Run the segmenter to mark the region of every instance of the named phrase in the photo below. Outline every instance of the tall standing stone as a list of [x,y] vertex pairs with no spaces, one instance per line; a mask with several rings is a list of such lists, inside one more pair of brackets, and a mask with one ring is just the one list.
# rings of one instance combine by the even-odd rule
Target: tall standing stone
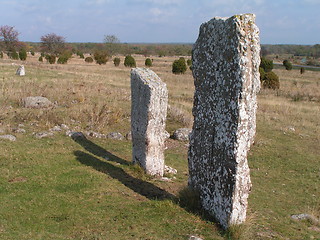
[[246,218],[247,200],[251,186],[250,173],[247,161],[247,153],[253,141],[256,129],[256,113],[257,105],[256,94],[260,88],[259,70],[260,58],[259,28],[255,25],[255,15],[251,14],[237,15],[230,18],[215,18],[201,25],[198,39],[193,48],[193,70],[195,89],[193,112],[194,118],[194,124],[190,139],[190,144],[188,157],[189,169],[189,186],[199,191],[201,204],[208,213],[216,218],[225,229],[231,225],[243,223]]
[[165,125],[167,112],[168,94],[166,85],[152,70],[141,68],[134,68],[131,72],[131,96],[132,100],[131,113],[131,121],[132,141],[133,147],[132,152],[133,158],[133,162],[142,166],[146,173],[152,175],[163,176],[164,170],[164,144],[166,136]]

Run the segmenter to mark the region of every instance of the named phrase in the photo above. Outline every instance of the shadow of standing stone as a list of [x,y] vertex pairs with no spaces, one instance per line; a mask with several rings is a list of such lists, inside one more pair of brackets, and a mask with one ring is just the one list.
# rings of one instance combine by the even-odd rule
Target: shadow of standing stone
[[195,88],[193,112],[194,118],[193,130],[190,136],[190,144],[188,156],[189,170],[189,185],[199,192],[202,207],[220,223],[223,228],[227,228],[231,225],[243,223],[246,219],[247,199],[251,188],[250,173],[247,161],[247,155],[254,138],[256,127],[256,113],[257,105],[256,94],[260,88],[259,70],[260,54],[259,30],[255,24],[255,15],[251,14],[237,15],[230,18],[215,18],[201,25],[198,39],[193,48],[192,62]]

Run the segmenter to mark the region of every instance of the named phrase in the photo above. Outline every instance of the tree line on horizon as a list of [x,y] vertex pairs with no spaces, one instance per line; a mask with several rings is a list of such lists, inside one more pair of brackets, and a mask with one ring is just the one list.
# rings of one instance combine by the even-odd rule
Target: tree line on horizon
[[[119,39],[114,35],[106,35],[102,43],[93,43],[89,42],[85,43],[67,43],[65,37],[52,33],[47,34],[41,37],[39,42],[25,42],[19,41],[19,32],[14,29],[14,27],[4,25],[6,26],[0,26],[0,50],[1,54],[5,53],[11,57],[16,58],[18,52],[41,52],[44,56],[49,54],[58,57],[62,55],[68,56],[74,54],[82,55],[83,53],[92,54],[103,51],[109,56],[138,54],[146,56],[157,56],[161,57],[166,56],[191,56],[193,44],[174,44],[176,43],[168,44],[147,44],[149,43],[137,44],[121,43]],[[316,58],[320,58],[320,44],[310,45],[292,45],[280,44],[276,45],[266,44],[261,44],[261,56],[265,57],[269,55],[286,54],[290,54],[294,56],[303,56]]]

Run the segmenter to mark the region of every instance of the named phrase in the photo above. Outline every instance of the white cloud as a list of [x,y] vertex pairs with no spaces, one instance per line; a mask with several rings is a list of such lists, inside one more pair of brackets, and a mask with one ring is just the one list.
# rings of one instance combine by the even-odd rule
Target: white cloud
[[147,4],[162,5],[162,6],[169,5],[178,5],[184,2],[186,0],[129,0],[129,2],[136,3],[143,3]]
[[103,4],[112,2],[112,0],[89,0],[88,3],[90,5],[102,5]]

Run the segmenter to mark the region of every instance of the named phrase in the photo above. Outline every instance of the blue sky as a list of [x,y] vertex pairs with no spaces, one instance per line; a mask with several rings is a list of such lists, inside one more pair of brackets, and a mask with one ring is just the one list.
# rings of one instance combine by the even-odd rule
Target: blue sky
[[55,33],[65,37],[67,42],[102,42],[105,35],[116,35],[121,41],[130,43],[135,42],[161,43],[174,42],[187,42],[192,43],[196,40],[200,24],[216,16],[225,17],[243,13],[256,13],[256,22],[260,30],[261,43],[266,44],[320,44],[320,22],[319,18],[320,6],[320,0],[185,0],[0,0],[0,25],[6,25],[13,26],[20,33],[19,38],[23,41],[40,41],[40,37],[48,33]]

